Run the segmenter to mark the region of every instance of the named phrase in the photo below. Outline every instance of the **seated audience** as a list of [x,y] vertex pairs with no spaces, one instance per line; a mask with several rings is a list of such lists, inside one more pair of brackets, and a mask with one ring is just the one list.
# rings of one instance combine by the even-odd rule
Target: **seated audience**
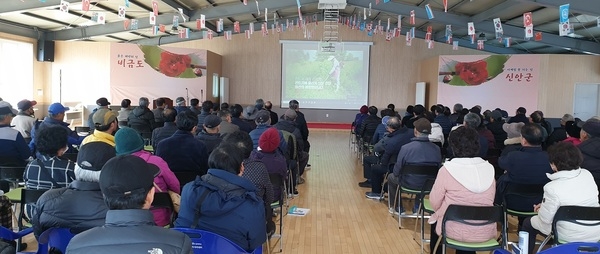
[[94,115],[98,110],[102,109],[106,109],[110,110],[109,108],[110,102],[104,97],[102,97],[96,100],[97,109],[96,107],[88,117],[88,126],[90,129],[90,131],[93,131],[95,128],[95,124],[93,120]]
[[67,248],[67,253],[77,254],[82,253],[86,254],[91,253],[176,253],[189,254],[193,253],[190,238],[184,234],[170,229],[159,227],[154,224],[150,208],[154,197],[155,187],[153,187],[153,178],[161,171],[155,166],[147,163],[135,156],[126,155],[116,157],[108,161],[102,169],[100,176],[100,187],[106,203],[109,209],[106,214],[105,225],[91,229],[76,235],[70,242]]
[[195,114],[197,115],[201,114],[201,108],[199,100],[200,99],[194,98],[190,100],[190,105],[189,109]]
[[164,123],[163,127],[159,127],[153,130],[152,135],[152,145],[154,150],[156,150],[160,142],[165,139],[170,137],[177,131],[177,127],[175,123],[176,115],[177,117],[177,112],[173,109],[167,108],[162,111],[163,115]]
[[596,180],[596,182],[600,187],[600,119],[597,117],[593,117],[584,122],[581,128],[580,137],[582,143],[578,147],[583,155],[583,161],[581,164],[582,168],[584,168],[590,171]]
[[157,98],[155,101],[156,108],[151,110],[154,116],[154,121],[155,123],[154,128],[164,126],[164,116],[163,112],[168,106],[165,99],[165,98],[160,97],[162,98]]
[[206,146],[208,154],[209,154],[220,144],[222,140],[221,136],[219,132],[220,128],[221,118],[215,115],[208,115],[204,121],[203,128],[195,138],[199,140]]
[[213,107],[214,105],[212,101],[208,100],[207,100],[203,102],[201,108],[201,112],[198,116],[197,114],[198,122],[197,124],[198,128],[198,129],[202,129],[202,124],[203,126],[205,117],[211,114],[212,114]]
[[219,129],[219,133],[223,136],[227,134],[235,132],[241,129],[236,125],[232,123],[232,119],[231,112],[227,109],[222,109],[216,114],[220,117],[221,121]]
[[251,251],[262,245],[266,240],[265,206],[262,199],[256,195],[256,187],[247,179],[240,177],[244,172],[243,159],[243,153],[240,148],[225,142],[211,153],[209,160],[210,169],[207,174],[185,185],[182,192],[181,206],[179,215],[175,223],[175,227],[192,227],[216,233],[230,240],[247,251]]
[[[149,105],[149,100],[145,97],[141,97],[139,100],[139,106],[134,108],[131,113],[128,117],[128,126],[132,128],[142,135],[145,138],[151,138],[152,130],[161,124],[155,120],[155,116],[156,112],[153,113],[148,107]],[[162,118],[160,119],[162,123]]]
[[[547,176],[551,181],[544,186],[544,195],[541,203],[534,206],[534,209],[538,214],[525,220],[521,229],[529,233],[529,253],[534,253],[535,241],[537,234],[549,235],[551,231],[553,218],[557,211],[562,206],[577,206],[598,207],[598,193],[593,176],[589,171],[584,168],[580,167],[583,160],[581,152],[572,144],[565,142],[560,142],[548,148],[548,155],[552,170]],[[560,241],[571,242],[598,242],[600,239],[600,226],[585,226],[572,223],[562,222],[557,223],[557,229],[560,233]]]
[[558,142],[566,139],[567,137],[566,129],[565,128],[565,124],[569,121],[575,121],[574,117],[570,114],[564,114],[560,121],[560,127],[554,128],[554,129],[550,134],[546,142],[546,146],[550,146]]
[[[257,150],[253,150],[250,156],[250,159],[262,162],[266,165],[269,174],[276,174],[280,175],[283,179],[287,179],[288,174],[287,167],[286,159],[277,149],[280,141],[278,131],[274,128],[269,128],[260,136],[259,143]],[[282,191],[280,186],[273,186],[274,194],[274,199],[279,201]]]
[[[414,136],[409,143],[402,146],[397,156],[397,159],[393,169],[393,174],[388,174],[388,187],[390,204],[394,204],[398,198],[398,207],[394,207],[401,215],[405,211],[400,197],[396,197],[396,191],[399,185],[412,189],[421,189],[426,180],[423,176],[407,175],[402,178],[402,168],[407,165],[428,165],[439,166],[442,161],[440,147],[430,142],[428,136],[431,132],[431,123],[426,118],[421,118],[414,122],[414,128],[413,132]],[[416,214],[416,209],[420,206],[417,197],[412,212]]]
[[107,108],[102,108],[93,113],[93,118],[91,121],[95,126],[92,134],[84,138],[81,144],[84,145],[90,142],[95,142],[97,141],[104,142],[114,147],[115,146],[114,139],[114,134],[118,128],[117,114],[111,110]]
[[445,138],[448,136],[451,130],[451,129],[454,125],[449,118],[449,117],[444,114],[444,107],[442,106],[436,105],[434,113],[435,113],[435,117],[433,122],[439,124],[442,129],[442,132]]
[[521,143],[521,130],[522,128],[525,124],[521,122],[518,122],[514,123],[504,123],[502,126],[503,130],[507,133],[507,139],[503,141],[504,145],[504,149],[502,151],[501,156],[504,156],[513,151],[520,150],[522,146]]
[[525,124],[530,122],[527,116],[525,115],[527,111],[526,110],[524,107],[519,107],[516,111],[516,115],[510,118],[507,123],[510,123],[521,122]]
[[33,106],[37,105],[37,102],[35,100],[31,101],[25,99],[17,103],[17,107],[19,111],[17,115],[13,118],[10,124],[14,129],[18,130],[25,139],[29,139],[31,136],[31,131],[35,125],[38,120],[35,118]]
[[449,117],[450,123],[451,121],[452,126],[454,126],[458,124],[462,124],[462,121],[458,121],[462,112],[463,106],[462,104],[458,103],[453,106],[453,112]]
[[69,128],[69,124],[62,121],[64,120],[66,110],[69,110],[69,107],[65,107],[59,103],[52,103],[48,108],[48,116],[36,127],[32,130],[31,135],[31,140],[29,144],[29,147],[32,153],[32,155],[37,156],[36,151],[36,133],[37,131],[49,126],[58,126],[62,128],[67,131],[67,135],[68,151],[73,153],[75,149],[70,147],[80,145],[82,141],[85,137],[80,136],[74,131]]
[[18,113],[7,101],[0,101],[0,165],[6,165],[21,166],[25,165],[27,160],[31,154],[28,148],[25,140],[18,130],[11,128],[10,124],[13,118]]
[[223,110],[231,110],[229,103],[225,102],[224,102],[220,104],[220,109]]
[[37,237],[46,230],[53,227],[68,228],[75,232],[81,232],[91,228],[104,225],[105,216],[108,209],[104,200],[100,189],[99,180],[101,169],[108,160],[116,156],[114,147],[104,142],[91,142],[82,146],[78,154],[77,163],[75,166],[74,173],[76,179],[65,188],[54,189],[46,192],[37,200],[36,211],[32,219],[35,237]]
[[[252,139],[254,148],[255,150],[258,146],[259,137],[268,129],[273,127],[270,124],[270,114],[265,110],[260,110],[256,116],[255,121],[256,125],[256,129],[252,130],[249,134]],[[282,132],[278,131],[280,138],[280,144],[278,148],[285,156],[290,156],[287,153],[287,143],[283,136]]]
[[118,119],[119,127],[125,127],[129,125],[127,123],[128,119],[128,118],[132,111],[131,104],[131,100],[129,99],[123,99],[121,102],[121,108],[118,112],[117,121]]
[[264,109],[268,111],[270,113],[271,125],[273,125],[277,124],[279,117],[277,113],[272,111],[272,105],[271,101],[266,101],[264,105]]
[[357,131],[356,133],[357,137],[359,137],[363,139],[363,141],[370,143],[370,142],[374,135],[377,127],[381,122],[381,120],[377,115],[378,111],[377,107],[371,105],[368,109],[369,115],[368,117],[364,119]]
[[[296,186],[296,184],[301,184],[305,181],[302,176],[305,171],[309,158],[309,154],[305,150],[305,143],[302,137],[301,131],[296,125],[297,114],[295,110],[291,109],[287,109],[282,117],[274,127],[283,132],[285,141],[287,140],[286,144],[288,152],[288,166],[292,169],[293,177],[293,185]],[[294,136],[296,145],[295,149],[291,149],[293,144],[288,144],[290,138],[286,136],[285,131]],[[292,153],[293,150],[295,150],[296,157]],[[286,156],[285,152],[283,155]]]
[[564,142],[568,142],[573,144],[577,147],[580,143],[581,145],[580,135],[581,129],[577,124],[576,122],[572,121],[567,121],[564,126],[565,132],[566,130],[567,138],[561,141]]
[[502,118],[502,114],[500,110],[495,110],[490,112],[489,117],[489,122],[486,126],[487,129],[493,134],[494,138],[495,147],[499,149],[503,149],[505,145],[504,146],[504,142],[507,138],[507,134],[503,129],[504,120]]
[[232,118],[231,123],[238,126],[240,130],[249,133],[254,129],[250,124],[242,119],[241,116],[243,112],[243,107],[238,104],[234,104],[231,110]]
[[[172,191],[179,194],[180,192],[180,185],[179,181],[171,170],[166,162],[162,158],[144,150],[144,141],[136,131],[130,128],[126,127],[119,130],[115,135],[116,149],[116,155],[133,155],[139,157],[149,164],[153,164],[160,169],[159,173],[154,179],[154,183],[157,188],[156,192],[165,192]],[[156,225],[161,226],[169,225],[170,221],[170,211],[166,208],[151,209]]]
[[417,105],[415,105],[412,110],[412,117],[408,118],[406,122],[404,122],[404,126],[405,126],[410,129],[413,129],[414,127],[414,122],[419,119],[424,118],[426,117],[425,112],[426,114],[426,110],[424,106],[419,104]]
[[186,106],[186,102],[185,98],[181,97],[177,97],[175,101],[176,105],[174,108],[176,110],[177,114],[183,111],[191,110],[190,109],[190,108]]
[[541,111],[535,111],[531,114],[530,115],[530,122],[536,124],[541,127],[543,127],[541,129],[544,142],[548,137],[548,133],[549,134],[547,130],[543,125],[545,121],[545,119],[543,119],[543,115],[542,115]]
[[356,133],[361,126],[363,121],[369,116],[368,113],[368,107],[367,105],[363,105],[359,110],[359,113],[357,113],[354,120],[351,125],[354,132]]
[[176,125],[178,129],[172,136],[161,141],[155,153],[158,156],[164,159],[168,164],[170,169],[174,172],[194,172],[201,176],[202,175],[206,174],[208,167],[207,162],[209,154],[205,145],[200,141],[194,138],[194,136],[197,131],[197,116],[190,111],[186,111],[179,113],[176,117]]
[[[472,128],[461,127],[451,132],[448,139],[449,145],[454,153],[454,157],[445,163],[440,169],[430,194],[431,205],[435,213],[428,219],[431,226],[430,253],[434,253],[434,249],[442,230],[442,220],[448,207],[453,204],[458,205],[481,206],[492,206],[495,191],[494,168],[491,164],[479,157],[479,134]],[[496,224],[481,226],[473,226],[462,224],[451,224],[446,226],[446,235],[455,240],[465,242],[484,242],[488,240],[497,238]],[[456,250],[456,254],[475,253],[467,251]],[[441,244],[437,250],[436,254],[442,253]]]

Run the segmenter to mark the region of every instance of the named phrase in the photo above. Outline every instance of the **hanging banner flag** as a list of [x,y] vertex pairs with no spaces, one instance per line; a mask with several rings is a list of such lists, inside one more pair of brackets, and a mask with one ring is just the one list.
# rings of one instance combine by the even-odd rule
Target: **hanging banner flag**
[[268,35],[267,23],[263,23],[262,25],[261,23],[261,29],[262,35],[263,37],[267,35]]
[[105,24],[106,21],[105,18],[106,13],[102,12],[97,12],[97,21],[95,21],[99,24]]
[[228,30],[230,31],[225,31],[225,38],[228,42],[229,41],[232,39],[232,31]]
[[411,32],[407,32],[406,35],[406,46],[411,46],[412,44],[412,37]]
[[260,16],[261,15],[258,1],[259,0],[255,0],[256,5],[257,9],[257,15]]
[[415,27],[412,27],[410,30],[410,36],[411,38],[415,38]]
[[415,25],[415,12],[416,11],[412,10],[410,12],[410,18],[409,22],[411,25]]
[[160,24],[159,27],[159,31],[161,32],[165,32],[166,30],[166,26],[162,24]]
[[176,30],[178,28],[179,24],[179,16],[174,16],[173,19],[173,27],[174,29],[172,30]]
[[431,34],[431,32],[427,32],[425,36],[425,41],[427,42],[431,41],[432,32]]
[[484,40],[478,40],[477,43],[477,49],[479,50],[483,50],[484,48]]
[[533,12],[526,12],[528,13],[524,13],[523,16],[524,27],[526,27],[533,26],[532,13]]
[[251,30],[245,30],[245,35],[247,39],[250,39],[251,34],[250,31]]
[[458,46],[459,42],[457,41],[455,41],[451,44],[453,44],[453,48],[451,49],[455,50],[458,50]]
[[597,20],[597,27],[600,27],[600,17],[598,17]]
[[443,0],[444,12],[447,12],[448,6],[448,1],[447,0]]
[[297,4],[298,13],[300,21],[301,20],[302,20],[301,6],[300,1],[301,0],[296,0]]
[[434,17],[434,15],[430,6],[428,5],[430,4],[426,4],[425,7],[428,18],[429,19],[433,19]]
[[209,29],[208,28],[207,35],[208,39],[211,40],[213,39],[213,31]]
[[427,42],[428,48],[429,49],[433,49],[434,47],[434,41],[431,40]]
[[222,18],[221,17],[218,21],[217,26],[217,32],[221,32],[223,31],[224,23]]
[[377,6],[380,2],[380,0],[376,0],[376,4]]
[[495,31],[495,35],[497,39],[501,38],[503,35],[503,31],[502,24],[500,18],[494,18],[493,20]]
[[450,25],[446,25],[445,35],[446,37],[454,35],[452,33],[452,26]]
[[126,17],[126,7],[124,6],[119,6],[118,9],[118,17],[122,19],[125,19]]
[[476,37],[475,34],[472,34],[471,36],[470,34],[470,38],[471,44],[475,44],[476,39],[474,38]]
[[65,12],[65,13],[69,11],[69,7],[70,3],[64,0],[61,0],[60,5],[60,11]]
[[156,23],[156,17],[153,12],[150,12],[149,15],[149,24],[151,25],[155,25]]
[[474,23],[472,22],[468,22],[468,35],[474,35],[475,33]]
[[179,38],[185,39],[183,38],[189,38],[189,28],[184,28],[186,29],[182,29],[178,30],[179,34]]
[[137,30],[139,27],[139,21],[136,19],[132,19],[134,20],[131,20],[130,30]]
[[387,42],[391,41],[392,37],[392,33],[390,32],[386,32],[386,40]]
[[542,39],[542,32],[535,32],[535,41],[541,41]]
[[402,29],[394,28],[394,37],[396,37],[396,38],[400,36],[401,30]]
[[398,20],[397,27],[400,31],[401,27],[401,23],[402,17],[401,15],[398,15]]
[[364,8],[363,13],[363,20],[366,20],[367,18],[367,10],[368,9]]
[[250,22],[249,24],[249,28],[250,34],[253,34],[254,32],[254,22]]
[[564,5],[560,5],[559,9],[560,23],[564,23],[569,21],[569,10],[570,4],[562,4]]
[[240,23],[241,22],[237,21],[235,22],[234,23],[234,32],[236,33],[240,33]]
[[362,21],[364,22],[361,22],[359,29],[360,31],[364,31],[366,27],[366,22]]
[[506,48],[511,47],[511,39],[512,41],[511,37],[506,37],[508,38],[504,38],[504,42]]
[[82,0],[82,11],[89,11],[90,7],[90,0]]
[[265,22],[268,22],[268,8],[265,8]]
[[130,21],[131,22],[129,19],[125,19],[123,24],[124,26],[124,30],[128,30],[130,25]]
[[158,16],[159,12],[158,11],[158,2],[155,0],[153,0],[152,3],[152,9],[155,16]]
[[391,18],[388,18],[387,21],[387,26],[386,31],[390,31],[391,22]]
[[533,26],[529,26],[525,28],[525,38],[528,39],[533,38],[534,35]]
[[570,24],[568,20],[567,22],[561,23],[559,25],[559,36],[567,36],[570,32]]
[[453,42],[453,36],[452,35],[447,37],[446,38],[446,43],[448,44],[452,44]]
[[372,8],[371,7],[371,3],[369,3],[368,16],[370,17],[371,16],[371,12]]
[[129,0],[125,0],[125,5],[126,7],[130,7]]

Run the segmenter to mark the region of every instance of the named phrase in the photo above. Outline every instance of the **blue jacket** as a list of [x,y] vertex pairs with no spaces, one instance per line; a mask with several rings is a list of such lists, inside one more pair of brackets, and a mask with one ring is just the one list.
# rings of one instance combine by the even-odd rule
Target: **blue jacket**
[[546,175],[546,173],[553,173],[552,168],[551,170],[548,154],[539,147],[523,147],[517,150],[500,157],[498,162],[499,166],[507,172],[508,177],[507,181],[524,184],[544,184],[550,181]]
[[379,124],[375,130],[375,132],[371,140],[371,144],[373,144],[373,145],[380,141],[384,136],[386,132],[386,125],[382,124]]
[[397,159],[399,152],[404,145],[409,143],[414,136],[414,134],[412,130],[403,127],[393,132],[388,134],[388,136],[382,141],[382,145],[384,150],[384,152],[380,160],[382,165],[386,166],[391,163],[395,163]]
[[453,126],[454,126],[448,117],[442,114],[438,115],[434,118],[434,123],[438,123],[441,127],[444,135],[446,137],[448,136]]
[[[31,140],[29,144],[29,147],[32,153],[35,151],[35,133],[38,129],[49,126],[56,125],[61,127],[68,131],[68,142],[69,146],[77,145],[76,146],[80,145],[82,141],[85,137],[84,136],[80,136],[74,131],[69,128],[69,124],[49,117],[45,117],[43,121],[39,124],[38,128],[34,127],[31,132]],[[68,149],[71,150],[71,148]]]
[[230,240],[246,250],[250,251],[262,245],[266,240],[266,232],[265,209],[263,202],[256,194],[256,187],[248,180],[224,170],[216,169],[209,169],[207,174],[198,178],[193,182],[187,183],[183,188],[181,196],[181,208],[174,226],[187,228],[197,226],[192,225],[200,197],[205,191],[209,192],[201,203],[200,213],[197,228],[218,234]]
[[191,111],[189,107],[185,106],[175,106],[174,108],[176,111],[178,115],[181,112],[187,111]]
[[249,123],[238,117],[232,117],[231,119],[231,123],[237,125],[241,131],[243,131],[249,133],[253,130],[253,127]]
[[199,140],[195,139],[193,135],[189,132],[178,130],[170,137],[162,140],[156,151],[156,155],[166,161],[170,169],[174,172],[190,171],[198,173],[198,175],[202,175],[206,174],[208,167],[208,157],[209,155],[206,146]]
[[[252,130],[249,134],[253,142],[253,147],[256,151],[257,146],[258,148],[259,140],[260,136],[269,128],[273,127],[269,125],[259,125],[255,128],[257,129]],[[287,143],[283,136],[283,134],[279,129],[278,131],[280,140],[278,149],[285,155],[284,151],[287,151]]]
[[31,154],[30,150],[28,148],[25,140],[19,131],[13,129],[8,125],[0,125],[0,157],[7,162],[11,162],[15,163],[19,166],[25,165],[27,160]]
[[[411,142],[403,146],[400,150],[393,172],[394,176],[400,177],[403,165],[434,165],[439,166],[442,161],[440,149],[437,145],[429,141],[428,137],[414,137]],[[401,185],[411,188],[420,188],[424,183],[426,179],[419,176],[413,176],[409,175],[405,178],[401,179]]]

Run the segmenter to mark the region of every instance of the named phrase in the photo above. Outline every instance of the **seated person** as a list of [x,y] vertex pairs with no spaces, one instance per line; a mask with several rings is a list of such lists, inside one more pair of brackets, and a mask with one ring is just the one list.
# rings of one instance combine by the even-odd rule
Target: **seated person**
[[154,196],[153,178],[161,172],[158,168],[135,156],[129,155],[122,155],[109,160],[102,169],[100,176],[100,187],[109,210],[106,214],[105,226],[90,229],[75,236],[70,242],[67,248],[67,253],[75,254],[82,253],[88,254],[93,253],[174,253],[192,254],[191,241],[189,237],[180,232],[156,226],[153,221],[152,214],[148,210],[151,206]]
[[128,120],[128,126],[134,129],[138,132],[145,138],[151,138],[153,128],[156,128],[158,123],[155,121],[155,117],[153,112],[148,108],[149,104],[149,100],[145,97],[141,97],[139,100],[139,106],[134,108],[128,117],[127,122]]
[[[534,253],[535,239],[538,234],[542,234],[546,235],[550,234],[554,216],[560,206],[575,206],[598,207],[598,191],[592,174],[587,170],[580,167],[583,160],[581,152],[572,144],[567,142],[559,142],[549,147],[548,152],[549,159],[553,173],[546,175],[551,181],[544,186],[544,194],[542,203],[535,205],[534,208],[538,215],[525,219],[521,229],[529,233],[529,253]],[[598,242],[600,239],[600,226],[591,227],[564,222],[559,222],[557,226],[560,233],[560,241],[573,242]]]
[[521,122],[518,122],[514,123],[505,123],[502,125],[502,129],[507,133],[507,139],[502,143],[504,143],[504,147],[501,153],[501,156],[504,156],[513,151],[519,150],[522,148],[521,141],[521,129],[524,125],[525,124]]
[[131,104],[131,100],[129,99],[123,99],[121,103],[121,108],[118,112],[117,121],[118,119],[119,127],[124,127],[128,126],[127,122],[129,114],[132,112]]
[[157,148],[156,155],[164,159],[168,164],[170,169],[174,172],[194,172],[201,176],[202,175],[206,174],[208,168],[207,164],[208,156],[209,155],[206,147],[202,142],[194,138],[194,136],[198,129],[196,125],[198,121],[198,117],[189,110],[179,113],[176,117],[176,125],[178,129],[172,136],[163,140]]
[[[491,164],[479,157],[479,135],[474,128],[460,127],[450,133],[448,142],[454,153],[454,158],[446,162],[440,169],[430,194],[430,201],[434,211],[429,220],[431,227],[430,253],[434,253],[434,249],[442,230],[442,220],[447,209],[451,204],[475,206],[492,206],[495,191],[494,168]],[[456,224],[451,226],[446,226],[446,233],[449,238],[464,242],[483,242],[497,237],[496,224],[481,226],[471,226],[463,224]],[[474,252],[456,250],[456,254],[476,253]],[[442,253],[441,245],[437,250],[436,254]]]
[[371,105],[368,109],[369,116],[364,119],[359,127],[356,131],[356,135],[361,138],[366,142],[370,143],[373,136],[377,127],[381,122],[381,117],[380,119],[377,115],[378,111],[377,107]]
[[203,126],[202,130],[195,138],[199,140],[206,146],[208,154],[209,154],[220,144],[222,140],[221,136],[219,132],[220,128],[221,118],[215,115],[209,115],[205,117]]
[[101,169],[108,160],[116,156],[115,151],[113,147],[103,142],[96,141],[83,145],[78,155],[77,162],[74,169],[76,180],[70,183],[68,187],[50,190],[46,192],[38,199],[35,214],[32,219],[35,237],[37,237],[46,230],[53,227],[68,228],[75,230],[75,232],[81,232],[91,228],[104,225],[105,216],[108,209],[104,200],[100,189],[99,180]]
[[152,135],[152,146],[154,150],[156,150],[160,141],[170,137],[177,131],[177,127],[175,123],[176,118],[177,114],[174,109],[167,108],[162,111],[164,121],[164,125],[153,130]]
[[80,145],[84,138],[84,136],[80,136],[74,131],[70,129],[68,123],[62,122],[65,116],[65,112],[69,110],[69,107],[65,107],[59,103],[52,103],[48,108],[48,116],[44,118],[45,119],[32,129],[31,134],[31,140],[29,144],[29,147],[33,155],[36,157],[38,156],[36,148],[36,135],[39,130],[49,126],[58,126],[62,128],[67,131],[68,149],[69,153],[75,153],[74,148],[71,147]]
[[[160,169],[160,173],[154,179],[155,187],[157,187],[156,192],[165,192],[172,191],[179,194],[180,192],[180,183],[165,161],[160,157],[154,155],[147,151],[143,150],[144,145],[144,141],[140,135],[134,130],[132,128],[124,127],[117,132],[115,136],[116,148],[116,155],[133,155],[141,158],[148,163],[155,165]],[[171,212],[166,208],[156,208],[151,210],[155,219],[155,223],[159,226],[165,226],[170,224],[171,216]]]
[[182,192],[180,212],[175,223],[176,227],[197,228],[218,234],[230,240],[247,251],[251,251],[262,245],[266,241],[265,212],[263,201],[256,193],[256,187],[247,179],[240,177],[244,171],[242,150],[232,144],[224,143],[210,154],[208,173],[185,185]]
[[565,123],[564,130],[565,128],[567,138],[561,141],[566,142],[568,142],[573,144],[576,146],[580,144],[581,144],[580,135],[581,129],[577,124],[575,121],[568,121]]
[[94,112],[91,120],[95,127],[92,134],[85,137],[81,144],[83,145],[87,143],[92,142],[99,141],[104,142],[114,147],[115,146],[114,139],[114,134],[118,129],[117,114],[113,111],[107,108],[102,108]]
[[363,105],[359,110],[359,113],[356,114],[355,119],[352,123],[351,126],[355,134],[362,124],[363,120],[367,118],[368,116],[368,107],[367,105]]
[[0,165],[24,166],[31,154],[25,140],[22,135],[18,130],[11,128],[11,122],[14,116],[18,113],[10,104],[5,101],[0,101]]
[[33,106],[37,105],[37,102],[35,100],[31,101],[24,99],[17,103],[18,112],[9,125],[12,125],[15,130],[18,130],[25,139],[29,139],[31,131],[37,121],[37,120],[34,114],[35,112]]
[[[277,149],[280,141],[277,129],[273,128],[268,128],[261,136],[259,140],[259,146],[257,150],[252,151],[250,158],[254,160],[259,161],[265,164],[269,174],[277,174],[281,176],[283,180],[287,179],[288,174],[286,161],[284,157]],[[282,192],[281,186],[273,186],[274,196],[270,200],[280,200]]]

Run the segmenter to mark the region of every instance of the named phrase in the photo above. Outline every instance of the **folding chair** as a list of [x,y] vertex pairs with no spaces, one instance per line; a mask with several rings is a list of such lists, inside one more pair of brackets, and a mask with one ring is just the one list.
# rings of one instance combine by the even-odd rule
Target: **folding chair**
[[[424,197],[430,193],[434,183],[435,183],[435,179],[427,179],[421,190],[420,199],[420,204],[418,212],[417,222],[420,218],[421,223],[420,224],[420,237],[421,253],[424,253],[424,244],[430,242],[430,239],[425,239],[425,219],[431,218],[429,216],[435,212],[432,207],[429,199]],[[418,223],[415,223],[415,229],[414,231],[416,235],[416,228]],[[425,213],[431,214],[425,217]],[[412,238],[416,240],[416,237]]]
[[33,228],[29,228],[22,230],[18,232],[14,232],[10,229],[0,226],[0,239],[2,239],[6,241],[13,241],[17,240],[19,244],[17,245],[20,246],[21,238],[33,232]]
[[[287,211],[287,206],[285,206],[286,202],[285,203],[286,197],[286,186],[284,178],[280,175],[275,173],[270,173],[269,176],[271,182],[273,186],[279,186],[281,191],[279,200],[271,204],[271,209],[277,209],[278,207],[279,213],[278,215],[279,219],[279,233],[275,233],[270,237],[274,237],[278,238],[279,246],[279,252],[282,252],[283,244],[282,245],[283,237],[283,222],[284,210]],[[268,248],[271,249],[270,238],[267,238]]]
[[169,224],[170,227],[174,227],[174,223],[176,216],[176,214],[174,206],[171,198],[168,192],[155,192],[153,201],[151,205],[151,209],[160,208],[165,208],[170,210],[171,214]]
[[572,243],[568,243],[551,248],[537,253],[540,254],[553,254],[576,253],[600,253],[600,243],[587,243],[576,242]]
[[[457,250],[474,251],[490,251],[499,248],[506,248],[507,240],[506,242],[507,236],[502,206],[472,206],[450,205],[446,211],[442,223],[442,233],[435,246],[433,254],[436,252],[441,243],[442,253],[446,254],[446,246]],[[484,242],[476,243],[461,242],[447,237],[446,230],[446,224],[450,221],[473,226],[482,226],[499,223],[501,230],[501,242],[494,238]]]
[[[440,167],[435,165],[404,165],[401,171],[401,175],[400,179],[406,179],[407,175],[418,176],[422,176],[424,179],[423,185],[428,180],[435,180]],[[419,186],[415,189],[402,186],[402,180],[400,180],[399,185],[396,191],[396,198],[394,201],[394,208],[398,207],[403,204],[399,204],[401,193],[406,193],[410,195],[416,195],[420,194],[424,186]],[[417,214],[407,215],[399,214],[398,219],[399,228],[402,229],[402,218],[419,218],[418,212]],[[424,194],[429,194],[430,190],[425,190]]]
[[583,226],[600,226],[600,207],[569,206],[561,206],[559,208],[554,216],[552,224],[551,234],[546,237],[538,249],[538,252],[540,252],[544,245],[552,238],[554,239],[554,246],[567,243],[567,241],[561,239],[558,233],[557,226],[558,222],[565,223],[571,223]]
[[70,241],[75,235],[69,228],[51,228],[46,230],[39,236],[38,243],[38,249],[37,254],[46,254],[50,252],[50,250],[57,250],[65,254],[68,245]]
[[187,235],[191,238],[192,242],[192,249],[194,254],[208,254],[221,253],[258,254],[262,254],[262,246],[260,246],[256,249],[251,252],[248,252],[228,239],[224,237],[214,233],[202,230],[185,228],[174,228],[174,230],[181,232]]
[[[32,226],[29,224],[27,225],[23,223],[23,220],[26,219],[25,212],[26,205],[35,205],[40,196],[48,190],[41,190],[29,189],[21,188],[21,196],[19,202],[19,212],[17,220],[18,230],[20,231]],[[20,251],[21,240],[19,239],[17,242],[17,251]]]
[[20,167],[10,166],[0,166],[0,179],[10,183],[11,184],[13,189],[18,188],[19,184],[19,183],[23,182],[23,177],[25,170],[25,166]]
[[[543,191],[544,184],[523,184],[513,183],[509,182],[506,187],[504,193],[503,198],[503,202],[504,212],[507,222],[508,220],[508,215],[520,217],[531,217],[537,215],[537,212],[533,211],[533,205],[538,204],[542,201],[544,190]],[[528,204],[524,206],[529,208],[528,210],[524,210],[523,207],[517,207],[514,202],[524,202]],[[506,225],[508,226],[508,222]],[[508,227],[507,230],[508,233]]]

